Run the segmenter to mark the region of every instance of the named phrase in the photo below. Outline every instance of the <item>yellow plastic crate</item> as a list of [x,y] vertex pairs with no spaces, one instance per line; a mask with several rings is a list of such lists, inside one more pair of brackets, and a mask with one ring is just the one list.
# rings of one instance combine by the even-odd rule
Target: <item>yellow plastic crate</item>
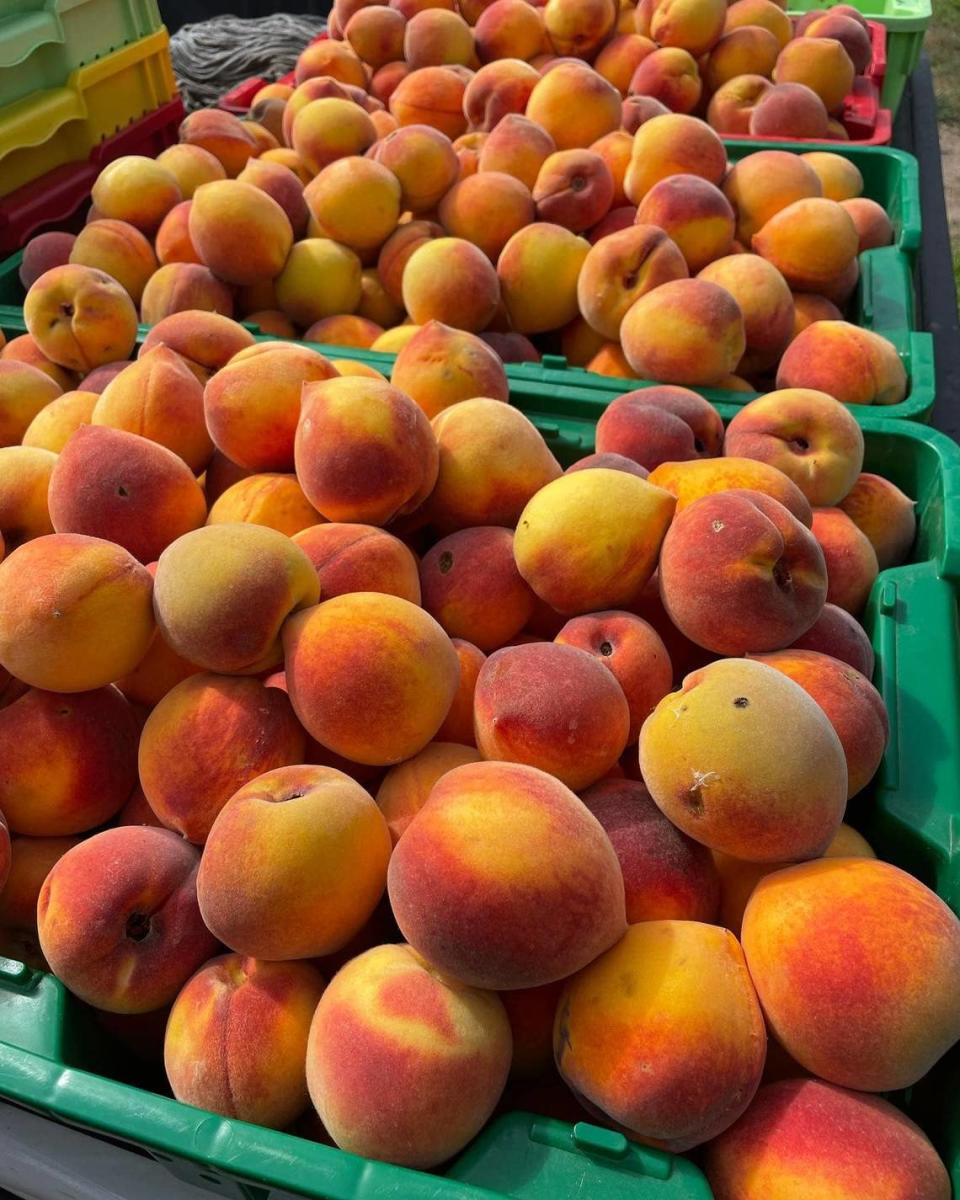
[[39,92],[0,109],[0,196],[4,196],[62,164],[86,160],[99,143],[178,95],[169,52],[169,35],[164,27],[156,32],[72,72],[64,86]]

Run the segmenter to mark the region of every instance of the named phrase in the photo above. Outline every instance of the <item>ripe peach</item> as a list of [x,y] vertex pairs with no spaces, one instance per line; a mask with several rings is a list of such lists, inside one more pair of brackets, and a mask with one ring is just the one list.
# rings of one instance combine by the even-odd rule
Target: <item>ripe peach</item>
[[777,387],[809,387],[825,391],[844,403],[876,404],[882,405],[899,403],[906,395],[907,385],[906,373],[895,347],[883,336],[842,321],[819,320],[804,330],[789,344],[777,371]]
[[139,304],[146,284],[157,267],[157,258],[149,241],[139,229],[125,221],[101,219],[85,225],[74,242],[70,253],[69,262],[97,269],[111,276],[125,288],[135,304]]
[[[138,359],[143,359],[153,351],[162,347],[176,355],[202,385],[236,353],[254,344],[254,338],[241,324],[219,314],[198,312],[174,313],[149,330],[140,347]],[[166,354],[159,357],[155,362],[167,362],[170,358]]]
[[277,299],[281,310],[297,324],[306,327],[325,317],[354,311],[361,300],[361,261],[354,251],[326,237],[310,237],[294,245],[276,281]]
[[439,219],[448,233],[471,242],[478,247],[495,263],[504,246],[513,234],[531,223],[535,217],[534,201],[527,186],[509,174],[492,171],[485,172],[462,179],[447,192],[440,203],[438,211]]
[[859,236],[859,252],[892,244],[894,240],[894,231],[891,221],[883,208],[872,199],[861,197],[842,200],[841,204],[853,221]]
[[547,0],[543,10],[543,21],[550,44],[557,55],[592,59],[614,31],[618,15],[618,6],[614,0]]
[[376,794],[377,803],[384,815],[394,845],[426,802],[433,787],[441,777],[456,767],[480,761],[480,754],[472,747],[437,740],[430,743],[418,754],[388,771]]
[[[411,340],[422,327],[413,323],[405,324],[386,330],[370,348],[377,352],[396,354]],[[367,372],[364,377],[373,378]]]
[[[117,687],[132,704],[152,709],[180,682],[201,672],[201,668],[189,662],[172,649],[160,630],[156,629],[147,651],[133,670],[117,681]],[[157,818],[151,821],[131,820],[117,821],[122,824],[165,824]],[[147,567],[155,578],[156,567],[155,562]],[[133,796],[124,810],[133,803]],[[144,797],[143,804],[149,806]]]
[[552,137],[558,150],[588,147],[607,133],[619,128],[621,98],[616,88],[583,62],[564,61],[555,66],[534,86],[528,101],[525,115],[542,126]]
[[780,51],[780,44],[772,32],[759,26],[744,26],[729,30],[719,39],[710,52],[703,80],[709,93],[714,93],[722,86],[740,76],[747,75],[770,79]]
[[729,6],[725,17],[724,33],[746,26],[753,26],[765,29],[774,34],[781,49],[794,37],[792,23],[780,5],[772,0],[737,0]]
[[594,61],[594,69],[618,89],[622,97],[627,97],[631,78],[641,62],[657,48],[655,43],[651,39],[632,32],[617,34],[602,48]]
[[486,657],[477,647],[461,639],[452,638],[451,642],[457,653],[460,665],[460,678],[457,691],[448,713],[436,735],[437,742],[451,742],[470,747],[475,746],[474,718],[474,699],[477,679]]
[[226,178],[226,171],[219,158],[202,146],[185,142],[179,142],[169,147],[156,156],[156,161],[174,176],[184,201],[191,199],[195,190],[200,184]]
[[344,36],[356,55],[374,71],[381,67],[403,58],[404,34],[407,22],[401,13],[386,6],[379,5],[357,10],[344,27]]
[[290,138],[294,149],[312,175],[316,175],[323,167],[336,160],[353,155],[361,154],[376,141],[376,130],[368,114],[350,100],[333,95],[309,101],[293,113],[291,120]]
[[48,971],[49,967],[39,948],[37,925],[37,902],[44,880],[60,857],[79,842],[79,837],[55,838],[14,837],[10,844],[9,873],[0,894],[0,951],[6,956],[25,963],[37,970]]
[[[503,249],[497,264],[502,299],[512,326],[516,331],[531,334],[560,329],[578,314],[577,285],[580,272],[590,247],[585,239],[560,226],[544,222],[536,222],[513,235]],[[549,289],[542,286],[545,279],[551,280]]]
[[169,170],[153,159],[139,155],[129,155],[112,160],[100,172],[92,187],[91,195],[98,217],[128,222],[147,235],[154,233],[169,210],[184,198],[176,178]]
[[812,530],[821,546],[826,562],[829,584],[827,596],[829,601],[856,616],[862,611],[879,570],[877,556],[870,541],[841,508],[822,508],[814,511]]
[[494,352],[475,336],[465,331],[452,329],[438,321],[430,321],[418,330],[398,354],[391,375],[393,385],[413,399],[430,419],[463,400],[481,396],[500,401],[509,400],[508,381],[502,364]]
[[[531,92],[541,76],[534,67],[517,57],[506,57],[489,63],[481,67],[469,82],[463,95],[463,110],[471,129],[492,132],[506,116],[523,114]],[[552,139],[544,132],[545,136],[552,145]],[[542,33],[542,26],[537,16],[537,22]],[[480,37],[482,32],[475,30],[475,34]]]
[[402,209],[418,213],[432,210],[457,179],[459,165],[449,137],[428,125],[405,125],[376,143],[372,152],[379,163],[393,173],[400,185]]
[[525,116],[510,111],[492,129],[480,152],[479,169],[481,173],[500,172],[513,176],[532,190],[543,162],[555,151],[555,144],[551,136],[545,130]]
[[200,186],[194,195],[189,216],[189,234],[205,265],[227,283],[246,284],[276,277],[282,269],[293,242],[293,233],[286,213],[273,197],[254,185],[236,180],[223,180]]
[[485,328],[494,316],[500,297],[500,287],[496,271],[483,251],[469,241],[455,237],[444,237],[430,240],[418,247],[409,258],[403,271],[402,288],[403,303],[415,324],[422,325],[432,320],[442,320],[455,328],[476,332]]
[[652,8],[650,23],[650,37],[661,47],[681,47],[697,59],[710,51],[719,39],[724,29],[727,7],[723,0],[659,0]]
[[663,47],[657,49],[643,59],[635,70],[629,84],[630,93],[651,97],[662,103],[672,112],[686,114],[697,108],[702,94],[702,83],[695,59],[686,50],[676,47]]
[[414,15],[407,22],[404,33],[402,57],[414,71],[421,68],[451,64],[469,65],[474,55],[474,39],[472,29],[459,14],[443,8],[428,8]]
[[876,474],[861,473],[845,497],[839,500],[838,505],[868,538],[875,550],[880,570],[899,565],[907,560],[916,532],[915,503],[890,481]]
[[748,129],[751,135],[772,138],[796,138],[824,140],[831,136],[827,111],[818,95],[804,84],[796,82],[783,82],[775,85],[762,95],[750,117]]
[[307,554],[317,572],[323,599],[352,592],[380,592],[398,596],[415,604],[420,604],[421,592],[416,558],[404,543],[392,535],[376,527],[359,524],[326,523],[314,525],[295,534],[293,539]]
[[777,84],[793,83],[807,86],[819,96],[828,112],[835,113],[841,109],[845,98],[852,90],[855,73],[854,66],[841,42],[830,37],[813,37],[807,31],[803,37],[794,39],[781,50],[772,76]]
[[599,221],[610,209],[614,196],[614,180],[611,172],[602,156],[589,150],[574,149],[558,151],[548,157],[542,164],[532,193],[538,220],[559,225],[576,233],[584,231]]
[[857,670],[869,679],[873,674],[874,654],[869,638],[856,618],[834,604],[827,603],[816,621],[804,635],[794,641],[790,649],[816,651],[840,660]]
[[226,489],[211,506],[206,523],[210,525],[229,523],[249,523],[274,529],[290,537],[323,519],[308,501],[294,473],[260,473],[243,478]]
[[636,205],[656,183],[672,175],[683,174],[695,175],[719,186],[727,170],[726,152],[718,136],[706,123],[680,113],[670,113],[646,120],[634,136],[633,154],[624,182],[626,197]]
[[827,151],[814,151],[803,154],[803,158],[813,169],[820,179],[824,197],[839,202],[861,196],[864,184],[863,177],[856,164],[839,154]]
[[792,288],[802,291],[821,291],[857,257],[858,235],[850,217],[837,202],[821,198],[809,198],[795,202],[775,213],[752,238],[752,248],[778,268]]
[[350,45],[331,39],[326,39],[308,44],[298,57],[295,70],[296,84],[301,84],[308,78],[327,76],[346,84],[350,84],[366,89],[366,75],[363,64]]
[[305,331],[303,338],[305,342],[344,347],[370,348],[373,344],[384,332],[383,327],[363,317],[353,314],[325,317],[316,322]]
[[726,457],[721,459],[695,460],[662,464],[651,473],[650,482],[675,494],[678,513],[702,497],[731,489],[744,489],[763,493],[777,500],[808,528],[812,522],[811,506],[796,484],[776,468],[753,459]]
[[[256,144],[242,122],[234,115],[218,109],[200,109],[189,114],[181,124],[179,130],[179,143],[200,147],[207,151],[219,161],[227,177],[235,178],[256,151]],[[222,177],[212,173],[209,182]]]
[[86,374],[100,365],[129,357],[135,343],[137,328],[136,309],[126,289],[105,272],[78,264],[69,264],[48,271],[33,284],[24,300],[23,314],[27,329],[44,355],[56,364]]
[[690,272],[697,272],[714,260],[729,253],[733,239],[735,221],[732,206],[717,186],[696,176],[674,175],[659,181],[639,200],[636,223],[658,226],[667,233],[683,254]]
[[304,198],[304,185],[291,169],[281,164],[256,158],[249,160],[237,181],[251,184],[273,198],[284,211],[291,225],[295,239],[304,236],[308,219],[308,212]]
[[[610,133],[601,138],[590,147],[590,151],[600,157],[606,164],[613,179],[614,189],[610,209],[601,220],[595,224],[590,233],[590,242],[595,242],[601,236],[632,223],[632,219],[624,219],[624,214],[620,212],[620,218],[617,224],[608,227],[607,220],[617,209],[630,208],[635,218],[635,211],[629,206],[623,189],[624,179],[632,154],[632,135],[621,129]],[[598,229],[603,231],[598,235]]]
[[57,462],[57,454],[48,449],[25,445],[0,447],[0,535],[7,554],[21,543],[54,532],[48,505],[48,494],[51,477]]
[[173,262],[159,267],[146,283],[141,299],[141,315],[144,325],[154,325],[172,313],[188,311],[209,311],[232,317],[235,310],[232,290],[203,265],[191,262]]
[[22,257],[18,272],[18,276],[24,289],[28,290],[37,279],[48,270],[68,263],[76,235],[67,232],[51,231],[39,234],[29,240],[23,248]]
[[62,395],[61,387],[48,375],[33,366],[13,360],[3,359],[0,363],[0,392],[2,399],[0,410],[0,446],[11,447],[18,445],[35,419],[43,412],[47,405]]
[[728,136],[741,136],[749,133],[754,113],[765,95],[774,87],[764,76],[753,74],[741,74],[719,85],[711,98],[707,109],[706,118],[709,125],[719,133]]
[[305,188],[304,197],[317,225],[316,232],[349,247],[360,254],[377,250],[397,226],[401,209],[401,186],[393,172],[378,162],[364,158],[349,158],[330,163]]
[[70,390],[78,384],[77,373],[53,362],[41,349],[35,338],[29,332],[10,339],[0,350],[0,360],[11,362],[24,363],[39,370],[50,378],[64,391]]
[[441,226],[431,221],[421,220],[413,220],[399,227],[383,246],[378,259],[377,268],[382,283],[387,294],[394,303],[402,308],[402,280],[406,265],[414,251],[433,238],[442,236],[444,232]]
[[160,264],[164,265],[175,262],[201,263],[200,256],[189,235],[189,217],[192,201],[184,200],[168,212],[157,232],[155,241],[156,257]]
[[723,425],[714,408],[696,393],[684,388],[663,386],[640,389],[623,395],[612,402],[602,414],[597,424],[596,445],[599,453],[618,453],[639,463],[650,471],[663,463],[718,456],[723,445]]
[[566,469],[565,474],[574,473],[578,471],[596,468],[606,468],[623,471],[643,479],[648,478],[649,472],[638,463],[620,454],[608,452],[606,453],[595,453],[578,460]]
[[746,156],[733,165],[721,187],[737,213],[737,239],[745,246],[750,246],[754,235],[778,213],[796,201],[822,197],[822,187],[819,178],[802,156],[779,150],[763,150]]
[[643,95],[628,95],[623,101],[621,109],[622,115],[621,130],[631,136],[644,124],[655,116],[666,115],[671,111],[663,103],[651,96]]
[[432,126],[452,139],[466,131],[466,119],[463,113],[463,106],[466,83],[452,70],[439,66],[427,66],[412,71],[403,77],[389,97],[389,110],[401,126],[416,124]]
[[723,287],[733,296],[743,314],[746,343],[746,349],[737,369],[741,373],[752,375],[774,366],[793,335],[794,317],[794,299],[784,278],[776,268],[758,255],[743,253],[720,258],[704,267],[697,277]]

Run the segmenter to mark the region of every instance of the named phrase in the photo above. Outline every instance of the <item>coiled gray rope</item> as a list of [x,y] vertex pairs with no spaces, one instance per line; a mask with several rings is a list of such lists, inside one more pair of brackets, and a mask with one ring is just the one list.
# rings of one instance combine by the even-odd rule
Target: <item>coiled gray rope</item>
[[262,76],[272,81],[292,69],[299,54],[312,37],[326,27],[325,18],[319,15],[278,13],[251,19],[223,16],[183,26],[171,37],[171,58],[184,102],[188,110],[214,106],[224,93],[251,76]]

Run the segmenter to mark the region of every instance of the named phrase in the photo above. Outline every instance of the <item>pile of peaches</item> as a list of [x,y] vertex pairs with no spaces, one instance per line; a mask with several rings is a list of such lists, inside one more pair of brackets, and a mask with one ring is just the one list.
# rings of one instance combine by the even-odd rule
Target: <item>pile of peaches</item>
[[[764,392],[777,387],[810,387],[852,404],[890,404],[904,399],[909,383],[893,344],[842,319],[858,282],[861,252],[891,243],[895,233],[885,209],[863,194],[863,179],[854,162],[832,151],[760,150],[731,163],[716,129],[696,116],[663,111],[651,96],[620,95],[630,71],[613,68],[647,43],[640,34],[618,34],[591,65],[580,57],[498,58],[480,34],[507,9],[568,52],[563,15],[585,19],[592,6],[552,0],[541,10],[520,0],[497,0],[476,18],[476,32],[447,7],[406,14],[395,7],[364,6],[345,22],[352,41],[318,41],[302,52],[295,89],[270,84],[246,121],[218,110],[200,110],[185,119],[178,143],[153,160],[131,155],[105,166],[94,186],[88,223],[78,235],[46,233],[27,246],[22,270],[31,321],[70,296],[96,270],[112,277],[118,329],[116,359],[137,318],[149,326],[183,310],[207,310],[246,321],[275,336],[395,352],[432,319],[481,336],[506,361],[535,361],[547,350],[601,374],[687,386]],[[399,23],[406,58],[381,64],[356,30]],[[444,37],[413,37],[432,23],[461,25],[470,50],[449,62]],[[16,339],[3,356],[44,367],[33,343]],[[682,7],[664,0],[650,14],[659,38]],[[845,54],[838,41],[804,36],[784,49],[826,46]],[[788,24],[772,0],[740,0],[723,14],[758,4]],[[664,55],[687,53],[668,44],[639,63],[639,73]],[[715,55],[728,39],[768,31],[747,25],[721,37]],[[822,21],[851,21],[831,12]]]
[[117,329],[119,284],[75,263],[41,278],[27,299],[35,352],[83,382],[68,392],[39,368],[0,360],[5,445],[0,451],[0,667],[0,805],[3,815],[0,951],[52,971],[137,1056],[163,1062],[173,1096],[198,1108],[323,1140],[357,1154],[425,1170],[443,1166],[504,1104],[603,1123],[657,1148],[697,1152],[718,1200],[862,1200],[865,1188],[905,1200],[949,1200],[948,1174],[926,1135],[880,1094],[914,1085],[960,1037],[960,920],[923,882],[878,858],[843,816],[881,764],[889,729],[860,615],[879,571],[908,560],[915,535],[914,501],[864,466],[863,433],[844,404],[814,388],[784,388],[750,402],[727,426],[697,392],[665,384],[623,394],[597,422],[595,452],[564,469],[535,425],[511,403],[503,362],[478,335],[428,320],[399,351],[390,375],[289,341],[260,341],[225,315],[189,310],[163,317],[127,364],[135,329]]

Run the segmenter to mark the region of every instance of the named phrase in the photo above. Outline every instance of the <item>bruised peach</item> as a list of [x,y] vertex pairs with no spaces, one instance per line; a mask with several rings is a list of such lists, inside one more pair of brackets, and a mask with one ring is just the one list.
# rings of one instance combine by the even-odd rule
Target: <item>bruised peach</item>
[[819,320],[804,329],[789,345],[778,367],[777,386],[781,388],[799,387],[821,389],[846,404],[872,404],[883,405],[899,403],[907,393],[906,371],[894,345],[879,334],[842,321]]
[[827,597],[829,601],[856,616],[862,611],[879,571],[877,556],[870,541],[841,508],[822,508],[814,511],[812,530],[822,549],[826,564],[829,583]]
[[102,219],[87,224],[77,237],[70,252],[70,262],[98,269],[113,277],[126,289],[135,304],[139,304],[144,288],[157,266],[157,258],[147,238],[133,225],[123,221]]

